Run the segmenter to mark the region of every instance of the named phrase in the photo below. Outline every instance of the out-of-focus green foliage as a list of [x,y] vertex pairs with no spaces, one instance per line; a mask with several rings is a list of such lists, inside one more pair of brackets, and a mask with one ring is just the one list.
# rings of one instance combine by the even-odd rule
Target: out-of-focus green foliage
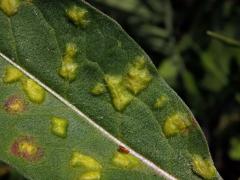
[[106,12],[119,21],[124,23],[122,25],[126,24],[128,27],[127,32],[132,33],[133,37],[135,37],[143,39],[145,44],[153,50],[158,52],[160,50],[166,54],[170,54],[170,51],[174,48],[172,47],[173,43],[172,35],[173,29],[173,21],[171,3],[169,0],[150,0],[146,1],[142,0],[94,0],[89,2],[93,3],[97,3],[101,9],[105,9],[105,13]]
[[240,138],[232,138],[230,142],[231,146],[229,153],[229,156],[234,160],[240,160]]

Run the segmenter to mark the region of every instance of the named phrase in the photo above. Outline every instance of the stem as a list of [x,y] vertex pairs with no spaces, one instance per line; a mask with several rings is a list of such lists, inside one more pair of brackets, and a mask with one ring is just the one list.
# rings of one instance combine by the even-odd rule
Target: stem
[[209,36],[221,41],[224,43],[225,43],[231,46],[240,47],[240,41],[235,40],[231,38],[225,36],[217,33],[216,32],[208,31],[207,30],[207,35],[209,35]]

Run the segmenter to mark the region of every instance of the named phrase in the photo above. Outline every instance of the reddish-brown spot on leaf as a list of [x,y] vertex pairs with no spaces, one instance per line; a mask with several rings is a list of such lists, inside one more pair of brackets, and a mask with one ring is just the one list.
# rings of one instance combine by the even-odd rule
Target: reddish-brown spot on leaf
[[24,159],[28,161],[38,161],[43,155],[43,149],[39,147],[39,145],[35,142],[33,138],[28,136],[22,136],[24,137],[17,138],[14,142],[11,147],[11,153],[16,156]]
[[129,150],[122,146],[119,146],[118,152],[125,153],[123,154],[128,154],[129,152]]
[[20,113],[26,110],[26,102],[22,98],[15,95],[11,96],[6,100],[4,104],[4,108],[8,113],[15,114]]

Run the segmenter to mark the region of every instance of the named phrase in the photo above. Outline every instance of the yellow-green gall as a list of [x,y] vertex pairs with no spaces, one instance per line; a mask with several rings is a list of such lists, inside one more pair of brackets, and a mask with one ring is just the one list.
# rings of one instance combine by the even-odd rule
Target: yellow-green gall
[[165,107],[166,102],[167,104],[168,98],[165,96],[161,96],[155,101],[154,106],[154,108],[159,109],[163,107],[164,105]]
[[66,14],[67,16],[75,25],[83,27],[87,27],[86,26],[90,21],[88,19],[88,11],[85,9],[77,6],[73,6],[71,7],[66,10]]
[[91,172],[87,172],[83,174],[82,174],[78,180],[100,180],[101,176],[101,175],[100,171],[89,171]]
[[91,93],[94,95],[99,95],[103,94],[106,90],[105,85],[102,83],[98,83],[92,88]]
[[75,43],[69,42],[71,43],[67,43],[65,51],[65,57],[69,57],[74,58],[76,55],[78,50],[77,49],[77,45]]
[[129,65],[129,68],[127,73],[124,77],[124,83],[125,85],[132,93],[137,94],[148,86],[152,79],[152,77],[147,67],[146,66],[146,62],[144,57],[142,56],[138,57],[137,56],[134,63]]
[[64,138],[67,136],[67,131],[69,123],[67,119],[65,119],[57,117],[53,117],[51,120],[51,131],[54,135]]
[[65,79],[71,81],[75,79],[76,77],[76,71],[78,67],[78,64],[73,62],[65,61],[63,61],[62,64],[62,66],[59,72],[60,75]]
[[38,84],[34,81],[34,80],[26,78],[22,80],[22,86],[25,93],[28,97],[30,101],[32,101],[34,103],[39,104],[43,103],[43,102],[45,99],[46,93],[44,89]]
[[7,67],[6,67],[4,76],[3,77],[3,82],[6,83],[12,83],[18,81],[23,77],[23,73],[21,71],[14,67],[10,66],[9,66]]
[[93,158],[89,156],[82,154],[79,152],[73,152],[70,162],[70,165],[73,167],[83,167],[87,169],[87,170],[100,171],[102,168],[101,164],[99,163]]
[[63,78],[70,81],[74,80],[76,78],[77,72],[78,64],[74,62],[74,59],[76,55],[77,51],[77,45],[73,43],[68,43],[66,46],[65,52],[63,58],[61,66],[59,70],[59,75]]
[[20,0],[1,0],[0,3],[0,9],[8,16],[12,16],[16,14],[18,10],[20,4]]
[[119,111],[122,111],[133,99],[133,97],[129,91],[128,93],[128,91],[123,84],[121,76],[116,76],[106,75],[105,78],[106,83],[109,90],[111,94],[114,107]]
[[191,125],[191,123],[183,114],[177,113],[173,115],[169,117],[168,117],[164,124],[163,130],[165,135],[168,137],[176,135],[180,133],[183,133],[188,130],[188,129]]
[[197,155],[193,155],[192,160],[192,167],[194,172],[203,178],[209,180],[214,178],[215,176],[216,178],[217,173],[216,168],[214,166],[213,162],[209,159],[203,159],[201,156]]
[[117,152],[114,157],[113,159],[113,163],[116,167],[117,166],[121,168],[124,168],[131,169],[136,167],[140,165],[140,161],[135,157],[133,155],[119,152]]

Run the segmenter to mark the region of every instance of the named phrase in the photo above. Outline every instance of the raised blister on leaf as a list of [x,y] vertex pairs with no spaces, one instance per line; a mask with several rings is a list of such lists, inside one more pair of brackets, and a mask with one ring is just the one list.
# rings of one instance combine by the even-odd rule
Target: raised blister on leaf
[[20,137],[15,140],[11,147],[11,153],[16,156],[24,159],[28,161],[36,161],[40,159],[43,155],[43,150],[35,143],[33,138],[31,137]]
[[26,78],[22,80],[22,86],[24,91],[28,97],[30,101],[33,101],[31,102],[39,104],[43,103],[43,102],[45,98],[45,90],[33,80],[31,79]]
[[66,45],[66,49],[63,58],[61,66],[59,70],[59,75],[63,78],[69,81],[75,80],[77,73],[78,64],[74,62],[77,51],[77,45],[74,43],[69,43]]
[[8,66],[7,68],[6,66],[5,72],[3,78],[3,82],[6,83],[11,83],[15,82],[19,80],[23,77],[23,73],[19,70],[16,68],[12,66]]
[[191,123],[184,115],[180,113],[177,113],[173,115],[169,117],[168,117],[164,124],[163,131],[164,129],[164,133],[167,137],[177,135],[175,134],[183,133],[188,130],[189,126],[190,128]]
[[73,6],[71,7],[66,10],[66,14],[67,16],[75,25],[83,27],[87,27],[86,26],[90,21],[88,19],[88,11],[85,9],[77,6]]
[[103,94],[106,90],[105,85],[102,83],[98,83],[91,89],[91,93],[94,95],[99,95]]
[[154,108],[159,109],[165,106],[168,100],[169,99],[165,96],[163,95],[158,98],[157,99],[154,104]]
[[54,135],[64,138],[67,136],[67,132],[68,126],[69,124],[67,119],[57,117],[53,117],[51,120],[51,131]]
[[75,43],[69,42],[71,43],[67,43],[65,51],[65,57],[69,57],[74,58],[76,56],[78,49],[77,50],[77,45]]
[[23,112],[26,108],[26,104],[24,100],[24,99],[21,98],[21,97],[13,95],[14,96],[11,96],[6,100],[4,104],[4,108],[7,112],[11,114],[15,114]]
[[129,103],[133,100],[133,97],[129,91],[123,86],[122,77],[120,76],[116,76],[106,75],[105,78],[105,80],[107,84],[107,86],[111,94],[114,107],[118,110],[121,111],[126,107],[127,107]]
[[192,160],[192,167],[194,172],[200,176],[205,179],[209,179],[208,180],[215,178],[213,177],[216,177],[217,173],[213,163],[210,159],[203,159],[201,156],[197,155],[193,155]]
[[89,171],[91,172],[87,172],[81,175],[79,179],[78,177],[78,180],[100,180],[101,176],[101,175],[100,171]]
[[114,155],[113,160],[113,164],[116,166],[123,168],[131,169],[136,167],[140,165],[140,161],[137,158],[130,154],[119,152],[118,152]]
[[127,73],[124,77],[124,83],[127,88],[132,92],[135,94],[137,94],[141,91],[147,87],[152,79],[152,77],[147,67],[146,66],[146,61],[144,57],[145,56],[138,56],[133,63],[129,65],[129,68]]
[[63,61],[62,64],[62,66],[59,72],[60,75],[65,79],[71,81],[75,79],[76,77],[76,71],[78,67],[78,64],[73,62],[67,61]]
[[98,162],[93,158],[89,156],[83,154],[79,152],[73,152],[70,162],[70,165],[73,167],[84,167],[89,170],[93,170],[98,171],[102,169],[102,167],[100,163]]
[[16,14],[18,10],[20,4],[20,0],[1,0],[0,3],[0,9],[8,16],[12,16]]

